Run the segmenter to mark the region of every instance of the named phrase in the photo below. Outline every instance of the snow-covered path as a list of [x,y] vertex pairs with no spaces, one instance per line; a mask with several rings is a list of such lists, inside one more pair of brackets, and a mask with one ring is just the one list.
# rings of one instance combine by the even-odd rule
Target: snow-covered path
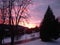
[[43,42],[39,39],[25,43],[21,44],[16,44],[19,45],[60,45],[60,39],[57,40],[53,42]]

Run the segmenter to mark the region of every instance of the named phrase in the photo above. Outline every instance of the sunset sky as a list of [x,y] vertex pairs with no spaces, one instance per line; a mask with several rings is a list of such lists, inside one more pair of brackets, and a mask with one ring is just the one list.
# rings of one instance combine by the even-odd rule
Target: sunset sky
[[46,11],[48,7],[48,4],[50,6],[55,16],[58,17],[60,16],[60,0],[32,0],[32,5],[29,6],[30,13],[32,21],[31,19],[31,23],[34,23],[38,25],[41,21],[43,18]]
[[[31,28],[32,27],[39,26],[41,21],[42,21],[43,18],[46,11],[48,7],[48,4],[50,6],[55,16],[58,17],[60,16],[60,0],[32,0],[32,5],[31,3],[28,7],[28,12],[30,15],[30,17],[28,19],[29,24],[28,25],[25,21],[25,26]],[[23,25],[21,22],[20,25]],[[0,0],[0,1],[1,1],[2,0]]]

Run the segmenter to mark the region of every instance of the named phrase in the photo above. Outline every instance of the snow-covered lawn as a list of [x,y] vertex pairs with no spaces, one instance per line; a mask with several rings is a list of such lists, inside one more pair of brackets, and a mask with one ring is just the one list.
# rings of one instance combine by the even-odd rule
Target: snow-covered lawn
[[[15,36],[15,39],[14,41],[16,42],[19,41],[26,40],[34,38],[39,37],[39,32],[35,33],[29,34],[24,34],[22,37],[21,35],[17,41]],[[3,39],[3,40],[2,44],[3,42],[6,43],[10,43],[11,42],[11,38],[10,37],[8,38]]]
[[60,39],[57,40],[53,42],[43,42],[39,39],[25,43],[21,44],[16,44],[19,45],[60,45]]
[[[18,45],[60,45],[60,38],[53,42],[42,42],[41,39],[32,40],[24,43],[21,43],[19,41],[32,39],[35,38],[39,37],[39,32],[30,34],[25,34],[22,36],[18,38],[20,39],[16,40],[16,37],[14,41],[17,42],[19,42],[19,44],[15,44]],[[9,38],[5,38],[4,41],[4,43],[10,43],[11,41],[11,39]]]

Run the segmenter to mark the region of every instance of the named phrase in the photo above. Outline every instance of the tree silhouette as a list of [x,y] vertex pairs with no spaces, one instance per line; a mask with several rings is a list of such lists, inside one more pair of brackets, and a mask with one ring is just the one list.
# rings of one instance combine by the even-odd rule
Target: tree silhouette
[[55,36],[56,34],[56,28],[55,30],[56,26],[55,24],[56,24],[55,20],[55,16],[53,14],[52,9],[51,11],[50,7],[49,5],[45,15],[40,27],[40,37],[42,41],[50,41],[57,36]]
[[59,23],[60,18],[57,18],[56,21],[56,30],[58,31],[58,35],[57,35],[59,39],[60,35],[60,21]]
[[[3,20],[2,24],[8,24],[10,27],[9,29],[10,29],[10,33],[11,35],[10,36],[11,36],[11,45],[14,45],[14,35],[15,35],[15,31],[17,33],[17,27],[20,22],[20,20],[22,17],[23,19],[27,19],[27,16],[28,16],[28,12],[26,14],[25,11],[27,8],[28,5],[31,4],[31,0],[1,0],[2,5],[0,5],[0,9],[1,9],[2,20]],[[16,28],[14,28],[14,26],[11,25],[16,25]],[[11,13],[15,12],[15,15]],[[4,29],[4,28],[2,28],[0,30]],[[8,20],[8,21],[5,21],[5,20]],[[2,40],[0,41],[2,43]],[[16,6],[15,4],[17,4]],[[16,11],[15,9],[17,9]],[[24,15],[26,15],[25,17]],[[16,23],[15,22],[16,21]],[[6,22],[8,22],[6,23]],[[16,8],[15,8],[16,7]],[[18,8],[17,8],[18,7]],[[13,10],[14,10],[14,11]],[[25,13],[25,14],[24,13]],[[0,25],[1,26],[1,25]],[[3,26],[4,27],[4,26]],[[3,31],[2,32],[3,32]],[[2,33],[1,33],[2,34]],[[1,35],[2,36],[2,35]]]

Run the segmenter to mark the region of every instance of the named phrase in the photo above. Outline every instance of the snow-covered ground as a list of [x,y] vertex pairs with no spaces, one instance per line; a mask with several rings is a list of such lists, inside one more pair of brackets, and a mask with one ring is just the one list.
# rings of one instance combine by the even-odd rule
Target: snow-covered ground
[[39,39],[33,41],[31,41],[27,43],[21,44],[16,44],[19,45],[60,45],[60,39],[57,40],[53,42],[43,42]]
[[[41,39],[39,39],[33,40],[25,43],[15,44],[18,45],[60,45],[60,38],[52,42],[42,42]],[[15,37],[15,42],[19,41],[26,40],[33,38],[39,37],[39,32],[36,33],[28,34],[23,35],[22,37],[17,40],[16,39]],[[5,40],[4,38],[4,43],[9,43],[11,41],[10,38],[6,38]]]
[[[14,41],[16,42],[19,41],[26,40],[34,38],[39,37],[39,32],[35,33],[29,34],[24,34],[22,37],[21,35],[17,41],[15,36],[15,39]],[[11,42],[11,38],[7,38],[3,39],[3,42],[1,43],[10,43]]]

